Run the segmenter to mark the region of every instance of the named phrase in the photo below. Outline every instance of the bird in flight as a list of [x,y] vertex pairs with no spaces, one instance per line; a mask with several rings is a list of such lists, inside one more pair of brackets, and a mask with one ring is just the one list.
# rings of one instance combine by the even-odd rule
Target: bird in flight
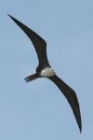
[[62,80],[59,78],[55,72],[55,70],[50,66],[47,56],[47,50],[46,52],[47,46],[46,41],[36,33],[28,27],[18,20],[12,16],[8,14],[9,17],[22,29],[29,38],[31,41],[36,51],[38,59],[38,63],[39,63],[36,69],[34,74],[30,75],[25,78],[26,82],[28,82],[34,80],[38,78],[47,78],[56,84],[56,85],[60,90],[66,98],[69,103],[71,107],[77,123],[80,131],[80,133],[82,129],[82,125],[81,116],[79,104],[75,91]]

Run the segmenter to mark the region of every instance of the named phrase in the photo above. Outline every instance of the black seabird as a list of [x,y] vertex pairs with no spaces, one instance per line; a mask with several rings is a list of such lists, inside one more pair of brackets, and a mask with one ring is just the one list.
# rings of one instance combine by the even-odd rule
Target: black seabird
[[36,72],[34,74],[30,75],[29,76],[25,78],[26,82],[28,82],[42,77],[47,78],[54,82],[58,87],[64,95],[68,101],[72,109],[77,123],[80,131],[81,133],[82,127],[81,116],[80,109],[77,97],[73,89],[69,87],[66,83],[57,76],[54,70],[50,65],[47,58],[46,47],[46,43],[44,39],[42,38],[32,30],[18,20],[12,16],[11,15],[7,15],[26,33],[26,35],[29,37],[33,44],[36,51],[39,63],[38,67],[36,68]]

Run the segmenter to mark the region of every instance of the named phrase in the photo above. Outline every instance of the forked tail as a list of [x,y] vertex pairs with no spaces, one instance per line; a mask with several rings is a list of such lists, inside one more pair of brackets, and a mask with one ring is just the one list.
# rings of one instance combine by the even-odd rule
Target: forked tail
[[40,77],[39,76],[37,73],[33,73],[35,74],[30,75],[23,80],[27,80],[25,81],[28,82],[36,79]]

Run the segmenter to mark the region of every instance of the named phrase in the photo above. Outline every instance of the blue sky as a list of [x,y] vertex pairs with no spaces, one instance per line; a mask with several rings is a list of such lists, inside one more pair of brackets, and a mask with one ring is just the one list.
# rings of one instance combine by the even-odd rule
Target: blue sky
[[[0,2],[0,65],[1,63],[0,72],[0,135],[0,140],[32,140],[30,139],[37,140],[63,140],[61,139],[70,140],[68,139],[75,140],[89,140],[93,139],[93,84],[93,0],[64,0],[66,1],[58,0],[23,0],[15,0],[17,1],[10,0],[6,1],[2,0]],[[27,25],[32,29],[42,36],[47,42],[47,46],[48,57],[52,66],[54,67],[58,75],[68,84],[76,91],[79,101],[81,109],[83,128],[82,133],[80,133],[71,109],[68,103],[57,87],[50,81],[46,79],[42,79],[27,83],[24,80],[25,77],[34,72],[34,70],[38,63],[36,55],[34,48],[29,40],[23,32],[15,24],[6,14],[10,14],[18,19]]]

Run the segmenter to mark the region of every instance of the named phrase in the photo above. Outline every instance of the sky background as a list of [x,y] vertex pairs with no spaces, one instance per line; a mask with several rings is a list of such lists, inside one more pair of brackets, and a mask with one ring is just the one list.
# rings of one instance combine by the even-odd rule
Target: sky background
[[[0,0],[0,66],[0,131],[0,139],[3,140],[57,140],[93,140],[93,1],[91,0],[27,0]],[[76,91],[80,105],[82,117],[82,123],[83,127],[81,135],[80,133],[73,114],[71,109],[67,101],[61,93],[59,89],[50,81],[46,79],[39,79],[35,81],[27,83],[24,80],[25,77],[34,72],[35,67],[37,66],[38,62],[34,48],[30,41],[26,36],[6,14],[10,14],[18,19],[27,25],[36,32],[44,38],[47,42],[47,48],[48,56],[50,63],[55,69],[58,75],[69,85]]]

